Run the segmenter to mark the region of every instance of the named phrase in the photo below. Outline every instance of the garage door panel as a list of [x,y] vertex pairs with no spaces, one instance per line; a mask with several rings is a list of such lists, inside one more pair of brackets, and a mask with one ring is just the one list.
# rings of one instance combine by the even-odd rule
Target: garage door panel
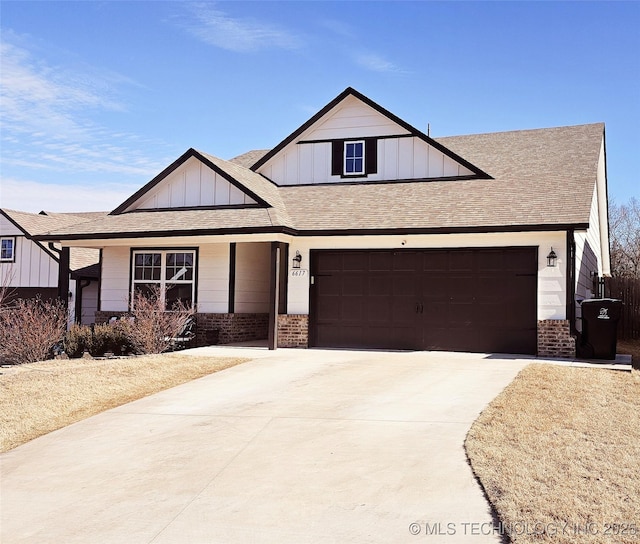
[[382,276],[378,275],[371,275],[368,279],[362,281],[362,285],[368,285],[367,293],[373,296],[379,296],[381,295],[388,296],[392,295],[392,289],[393,285],[389,275]]
[[368,258],[365,253],[355,252],[357,253],[347,253],[343,254],[342,271],[361,271],[363,272],[367,270]]
[[448,256],[446,251],[441,251],[435,250],[433,251],[422,253],[422,272],[447,272],[449,269]]
[[353,295],[363,296],[365,293],[365,287],[367,279],[366,280],[367,276],[363,275],[347,275],[342,278],[341,287],[341,294],[344,296],[355,296]]
[[448,269],[451,271],[470,271],[470,272],[474,270],[474,251],[468,250],[470,251],[453,251],[449,252],[449,265]]
[[394,255],[391,253],[386,251],[384,252],[372,252],[369,257],[368,270],[372,272],[379,271],[391,271],[393,268],[393,263]]
[[345,296],[341,298],[340,307],[341,308],[340,315],[341,320],[346,323],[361,324],[366,316],[366,297],[360,296]]
[[371,324],[374,323],[389,323],[392,312],[392,296],[371,296],[366,299],[364,320]]
[[316,280],[321,288],[322,292],[322,296],[340,296],[342,293],[342,289],[343,281],[341,277],[337,275],[317,275]]
[[464,351],[526,353],[536,354],[537,298],[537,250],[533,248],[474,248],[470,249],[406,250],[344,250],[312,252],[312,272],[332,270],[330,279],[320,276],[312,290],[311,335],[313,345],[344,347],[376,347],[390,349],[438,349]]

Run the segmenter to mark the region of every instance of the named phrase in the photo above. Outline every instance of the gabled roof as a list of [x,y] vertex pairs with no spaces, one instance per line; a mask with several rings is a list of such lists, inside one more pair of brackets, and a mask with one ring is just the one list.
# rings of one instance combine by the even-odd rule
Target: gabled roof
[[[353,89],[348,88],[308,121],[271,150],[254,150],[227,161],[194,149],[190,149],[107,216],[79,224],[59,225],[38,237],[43,240],[69,240],[260,233],[283,233],[303,235],[475,232],[491,232],[529,230],[563,230],[567,228],[588,228],[591,206],[604,137],[604,123],[438,138],[427,136]],[[278,186],[255,171],[345,99],[359,100],[400,127],[475,172],[476,176],[454,178]],[[136,210],[131,207],[148,192],[192,156],[256,201],[252,205]]]
[[448,149],[443,145],[387,110],[355,89],[348,87],[333,100],[317,113],[283,140],[270,151],[260,157],[250,168],[256,171],[287,146],[298,139],[301,135],[347,98],[352,96],[361,101],[404,129],[412,135],[422,140],[473,172],[480,178],[488,178],[492,177],[467,160]]
[[[50,212],[42,211],[38,214],[2,208],[0,212],[29,239],[33,241],[54,260],[59,262],[59,258],[56,252],[38,242],[38,236],[57,229],[63,229],[69,231],[73,231],[75,227],[83,223],[91,222],[106,216],[108,212],[88,212],[68,213]],[[70,270],[78,270],[93,265],[99,261],[99,250],[84,248],[72,248],[70,255]]]
[[587,125],[442,138],[438,140],[474,162],[492,175],[492,180],[452,180],[441,182],[369,184],[320,186],[281,187],[280,192],[296,228],[301,232],[349,230],[355,232],[397,230],[408,232],[462,232],[468,230],[496,230],[563,229],[572,224],[575,228],[585,228],[589,224],[591,205],[604,128],[602,123]]
[[51,232],[41,239],[77,239],[274,232],[306,235],[458,232],[490,232],[532,230],[563,230],[567,228],[587,228],[588,223],[605,125],[597,124],[440,138],[439,142],[472,160],[491,175],[493,179],[473,179],[421,182],[403,182],[364,184],[344,184],[278,187],[243,166],[211,157],[211,161],[228,172],[244,185],[254,188],[273,207],[237,209],[166,210],[151,213],[137,212],[107,216],[95,221]]
[[261,182],[264,178],[247,175],[246,171],[239,171],[233,163],[190,148],[181,156],[130,197],[112,211],[112,215],[120,214],[125,212],[146,194],[191,157],[195,157],[233,185],[263,206],[270,206],[271,204],[265,197],[270,195],[267,185]]

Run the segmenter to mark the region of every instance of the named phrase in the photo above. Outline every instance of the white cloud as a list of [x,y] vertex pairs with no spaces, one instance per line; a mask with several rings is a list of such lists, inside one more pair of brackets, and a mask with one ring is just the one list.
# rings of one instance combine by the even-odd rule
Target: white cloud
[[265,22],[247,18],[234,18],[208,4],[198,3],[188,5],[194,17],[193,21],[187,23],[181,22],[191,33],[206,43],[224,49],[237,52],[252,52],[264,49],[297,49],[300,45],[300,39],[295,35],[287,30]]
[[373,53],[359,53],[354,55],[354,61],[360,66],[368,70],[378,72],[385,73],[394,72],[398,73],[403,71],[397,66],[380,55]]
[[11,178],[1,180],[2,190],[0,197],[0,207],[36,213],[43,210],[59,212],[98,211],[107,211],[112,210],[134,193],[137,188],[128,185],[108,184],[101,183],[98,187],[57,184],[48,184]]
[[166,143],[144,141],[135,135],[112,131],[91,120],[90,116],[107,112],[119,112],[127,108],[114,97],[120,84],[137,85],[125,77],[108,71],[85,66],[71,70],[64,66],[52,66],[30,52],[29,39],[8,31],[4,33],[0,48],[2,67],[0,86],[2,98],[2,161],[4,174],[16,176],[16,168],[56,172],[104,172],[147,177],[160,169],[159,160],[145,155],[141,149],[150,143],[161,149],[167,147]]

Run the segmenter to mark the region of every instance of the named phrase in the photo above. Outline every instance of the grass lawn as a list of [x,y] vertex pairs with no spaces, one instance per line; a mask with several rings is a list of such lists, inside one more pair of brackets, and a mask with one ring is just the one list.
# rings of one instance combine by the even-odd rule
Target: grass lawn
[[513,543],[640,543],[640,372],[532,364],[525,368],[480,416],[469,431],[465,445],[473,469]]
[[173,354],[151,355],[129,358],[93,360],[78,359],[45,361],[0,369],[0,452],[6,451],[37,437],[103,411],[241,363],[248,359],[193,356],[177,353]]

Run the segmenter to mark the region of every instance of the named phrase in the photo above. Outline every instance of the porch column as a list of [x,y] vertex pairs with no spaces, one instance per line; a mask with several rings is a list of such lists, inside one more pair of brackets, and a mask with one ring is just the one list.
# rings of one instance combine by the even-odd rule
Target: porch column
[[289,244],[280,242],[271,242],[271,249],[270,272],[269,297],[269,316],[268,347],[272,350],[277,348],[278,340],[278,333],[277,329],[278,317],[279,313],[286,313],[287,299],[287,268],[288,250]]
[[277,328],[279,309],[279,298],[280,274],[281,244],[277,242],[271,242],[271,248],[270,271],[269,298],[269,318],[268,341],[268,350],[276,350],[278,342],[277,335]]
[[68,307],[69,299],[69,285],[70,263],[70,247],[63,247],[60,253],[58,272],[58,296],[65,306]]

